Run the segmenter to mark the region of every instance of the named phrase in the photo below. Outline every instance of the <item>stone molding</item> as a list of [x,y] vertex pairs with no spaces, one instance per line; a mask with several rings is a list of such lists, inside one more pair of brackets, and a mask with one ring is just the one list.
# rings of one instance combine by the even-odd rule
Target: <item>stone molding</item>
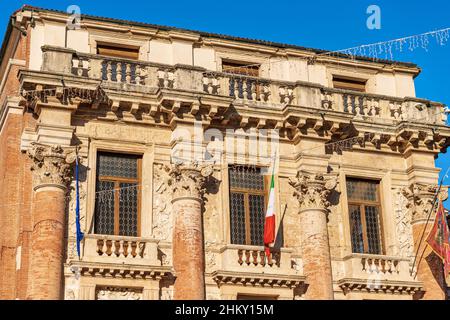
[[37,143],[32,143],[32,146],[27,151],[28,156],[34,161],[30,169],[33,171],[33,183],[35,191],[36,189],[46,186],[54,186],[66,189],[67,185],[70,181],[72,173],[72,168],[76,160],[76,155],[75,148],[64,148],[59,145],[45,145]]
[[209,164],[201,164],[197,162],[184,163],[177,163],[173,164],[169,171],[169,175],[170,177],[168,182],[173,194],[172,202],[181,198],[188,198],[201,200],[202,197],[206,189],[206,184],[207,180],[213,173],[213,165]]
[[298,199],[300,206],[300,212],[302,211],[311,209],[316,210],[328,210],[330,205],[329,198],[330,193],[336,188],[338,182],[337,177],[326,177],[320,173],[307,173],[299,171],[296,178],[289,180],[289,184],[295,189],[294,194]]

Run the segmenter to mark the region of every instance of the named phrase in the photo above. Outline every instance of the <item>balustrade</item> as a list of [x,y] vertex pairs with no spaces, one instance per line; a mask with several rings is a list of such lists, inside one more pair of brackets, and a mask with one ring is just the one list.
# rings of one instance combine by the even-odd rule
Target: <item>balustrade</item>
[[[168,89],[192,90],[218,96],[231,97],[243,103],[255,105],[273,104],[278,105],[288,105],[329,110],[350,114],[357,119],[366,119],[383,118],[395,121],[402,121],[419,119],[426,122],[444,124],[446,119],[443,113],[444,105],[417,98],[401,98],[325,87],[307,82],[291,82],[205,70],[197,67],[179,66],[172,66],[148,62],[114,58],[76,52],[68,49],[47,46],[43,48],[46,60],[42,71],[68,70],[75,76],[101,80],[107,83],[117,83],[142,86],[158,87]],[[61,65],[71,60],[70,66]],[[67,60],[68,55],[71,59]]]

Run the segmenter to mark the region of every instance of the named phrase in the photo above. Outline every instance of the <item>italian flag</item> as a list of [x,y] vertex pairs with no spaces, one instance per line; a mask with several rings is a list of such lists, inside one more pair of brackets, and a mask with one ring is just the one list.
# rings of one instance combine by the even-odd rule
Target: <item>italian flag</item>
[[274,178],[274,174],[275,162],[271,178],[270,191],[269,196],[269,200],[265,217],[264,236],[265,255],[269,260],[270,254],[270,249],[269,245],[275,241],[275,201]]

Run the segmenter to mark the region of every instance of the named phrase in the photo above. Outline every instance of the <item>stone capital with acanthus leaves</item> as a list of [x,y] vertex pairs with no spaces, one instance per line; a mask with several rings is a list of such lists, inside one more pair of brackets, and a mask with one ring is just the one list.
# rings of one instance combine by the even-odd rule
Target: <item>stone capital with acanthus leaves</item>
[[66,188],[71,179],[73,167],[76,161],[76,151],[75,147],[62,147],[59,145],[46,145],[37,143],[33,143],[31,147],[27,150],[27,154],[33,162],[31,168],[33,175],[33,184],[35,190],[44,186],[55,186],[63,188]]
[[203,164],[196,162],[179,162],[181,163],[176,163],[167,169],[169,176],[168,183],[172,191],[173,201],[180,198],[190,198],[201,199],[205,192],[208,178],[213,174],[213,164]]
[[328,210],[330,205],[329,198],[332,191],[337,188],[338,180],[336,176],[326,176],[320,173],[309,173],[298,171],[296,179],[290,179],[289,183],[295,189],[294,194],[298,199],[300,207],[300,211],[311,209],[324,210]]

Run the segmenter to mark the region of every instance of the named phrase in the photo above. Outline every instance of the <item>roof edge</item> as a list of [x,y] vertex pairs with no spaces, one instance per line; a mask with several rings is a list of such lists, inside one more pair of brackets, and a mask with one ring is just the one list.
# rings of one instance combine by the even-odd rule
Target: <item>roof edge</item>
[[[344,59],[362,61],[366,62],[401,66],[409,68],[414,68],[419,69],[418,73],[420,73],[420,69],[416,63],[397,61],[392,60],[380,59],[376,61],[369,57],[363,56],[353,56],[328,50],[306,47],[290,44],[275,42],[264,40],[233,36],[221,34],[175,27],[153,24],[149,23],[126,20],[98,16],[86,14],[81,14],[81,18],[106,22],[123,25],[127,25],[148,28],[153,28],[165,31],[179,31],[183,32],[196,33],[201,36],[244,43],[262,45],[270,47],[275,47],[285,49],[292,49],[313,52],[311,53],[322,54],[333,52],[333,56]],[[12,15],[19,11],[29,11],[53,13],[68,15],[66,12],[54,9],[49,9],[28,5],[24,5]],[[3,57],[0,54],[0,64]]]

